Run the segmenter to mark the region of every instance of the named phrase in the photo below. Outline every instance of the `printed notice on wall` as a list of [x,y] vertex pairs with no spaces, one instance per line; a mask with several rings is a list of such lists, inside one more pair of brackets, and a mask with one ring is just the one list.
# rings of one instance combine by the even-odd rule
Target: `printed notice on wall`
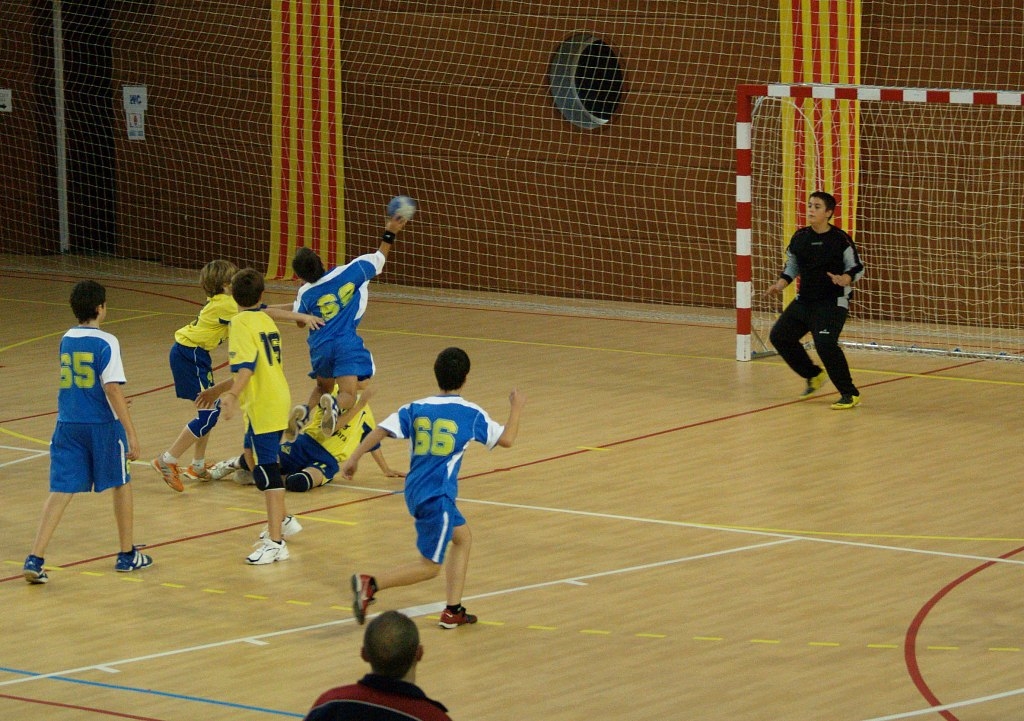
[[12,90],[9,88],[0,88],[0,112],[12,112]]
[[148,106],[147,90],[146,86],[123,86],[123,104],[126,116],[127,135],[130,140],[145,140],[145,112]]

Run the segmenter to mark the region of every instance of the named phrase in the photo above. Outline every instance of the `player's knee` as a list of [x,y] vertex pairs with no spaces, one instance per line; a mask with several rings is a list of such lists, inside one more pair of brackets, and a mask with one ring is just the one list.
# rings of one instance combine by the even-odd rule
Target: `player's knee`
[[197,416],[188,423],[189,430],[197,439],[207,435],[211,431],[218,421],[220,413],[219,407],[208,409],[202,409],[198,411]]
[[285,486],[286,490],[296,492],[305,492],[311,490],[315,485],[313,478],[309,472],[304,470],[299,472],[291,474],[285,479]]
[[278,463],[271,464],[261,464],[256,466],[253,470],[253,476],[257,487],[260,491],[279,490],[284,488],[284,484]]
[[839,351],[839,344],[837,335],[833,333],[825,332],[814,333],[814,343],[816,351],[821,355],[823,353],[827,355],[833,355]]

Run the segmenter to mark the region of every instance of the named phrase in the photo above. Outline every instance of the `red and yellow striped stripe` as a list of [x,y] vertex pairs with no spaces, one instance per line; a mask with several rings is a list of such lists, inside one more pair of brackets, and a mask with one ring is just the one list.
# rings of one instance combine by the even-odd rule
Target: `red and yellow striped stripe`
[[272,106],[272,175],[269,256],[266,276],[271,279],[291,278],[290,260],[297,247],[309,247],[317,251],[329,268],[344,258],[342,112],[340,51],[340,0],[273,0],[271,9],[273,81]]
[[[809,99],[784,104],[782,119],[783,163],[783,206],[784,210],[783,249],[796,228],[806,224],[806,201],[809,193],[820,189],[834,194],[839,202],[835,218],[835,223],[852,234],[855,230],[857,200],[859,145],[859,109],[856,103],[845,100]],[[861,0],[780,0],[781,58],[781,82],[789,83],[860,84]]]

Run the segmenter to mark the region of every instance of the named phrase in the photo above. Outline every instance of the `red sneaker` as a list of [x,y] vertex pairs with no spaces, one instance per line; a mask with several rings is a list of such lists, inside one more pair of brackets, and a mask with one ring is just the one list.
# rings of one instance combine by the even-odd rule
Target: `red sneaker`
[[468,613],[464,607],[460,606],[458,611],[453,612],[446,608],[441,614],[439,622],[440,627],[446,629],[452,629],[465,624],[473,624],[477,622],[477,616]]
[[364,574],[354,574],[351,578],[351,584],[353,595],[353,604],[352,609],[358,623],[361,625],[365,623],[365,619],[367,607],[374,601],[374,592],[371,585],[372,577]]

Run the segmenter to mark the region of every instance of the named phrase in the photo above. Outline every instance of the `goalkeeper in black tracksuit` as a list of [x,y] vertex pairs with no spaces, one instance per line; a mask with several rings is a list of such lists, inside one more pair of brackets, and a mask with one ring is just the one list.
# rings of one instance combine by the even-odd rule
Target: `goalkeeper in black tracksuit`
[[[800,280],[797,296],[784,310],[770,332],[770,342],[789,366],[807,382],[801,396],[810,396],[822,386],[827,376],[840,393],[840,399],[830,407],[837,410],[851,409],[860,403],[860,394],[853,382],[845,355],[838,341],[848,315],[853,283],[862,277],[864,269],[853,241],[847,233],[831,224],[836,205],[836,199],[829,193],[818,191],[810,195],[807,207],[809,225],[794,232],[786,252],[786,264],[778,280],[766,290],[765,296],[777,295],[799,276]],[[809,331],[812,335],[816,351],[825,369],[815,365],[800,341]]]

